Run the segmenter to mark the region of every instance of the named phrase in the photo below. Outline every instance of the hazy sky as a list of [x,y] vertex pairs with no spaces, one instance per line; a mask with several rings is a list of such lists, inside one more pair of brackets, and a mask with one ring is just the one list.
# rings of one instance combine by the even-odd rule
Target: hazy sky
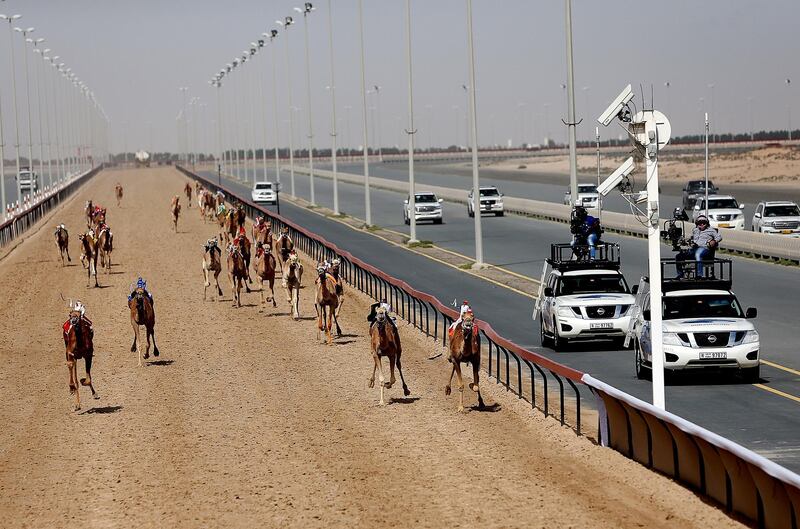
[[[701,132],[703,108],[711,113],[716,131],[750,130],[750,96],[755,129],[787,128],[790,97],[794,100],[794,128],[800,126],[800,65],[796,35],[800,4],[797,0],[675,0],[656,2],[573,0],[573,20],[577,112],[584,120],[578,138],[594,137],[595,119],[627,83],[633,83],[641,107],[640,83],[649,101],[652,84],[657,106],[670,117],[675,134]],[[0,12],[23,14],[18,25],[37,27],[34,36],[47,38],[46,44],[91,87],[111,118],[117,151],[126,135],[128,149],[150,148],[150,122],[155,150],[175,150],[177,143],[175,118],[181,106],[178,86],[190,86],[190,94],[208,104],[196,119],[209,133],[197,135],[208,151],[215,149],[216,98],[207,80],[262,33],[276,26],[274,21],[292,13],[298,23],[289,30],[293,103],[296,107],[295,144],[305,144],[308,128],[302,17],[291,10],[300,1],[117,0],[7,0],[0,4]],[[557,0],[473,0],[480,144],[539,142],[546,136],[564,138],[565,97],[561,85],[566,79],[563,1]],[[466,143],[465,95],[461,85],[467,83],[466,4],[464,0],[412,0],[415,116],[419,146]],[[403,0],[364,0],[367,49],[367,84],[381,86],[380,138],[385,146],[407,141],[402,131],[408,124]],[[357,0],[333,0],[338,129],[340,144],[360,145],[361,118]],[[309,19],[315,144],[330,146],[330,74],[327,1],[319,1]],[[14,143],[8,27],[0,25],[0,91],[7,145]],[[285,34],[275,40],[278,63],[278,118],[282,145],[288,145]],[[270,49],[235,72],[234,80],[257,73],[265,76],[269,144],[273,135]],[[23,138],[27,129],[21,37],[16,34],[18,100]],[[262,139],[261,108],[249,101],[238,108],[243,127],[255,116]],[[226,84],[225,124],[232,125],[232,85]],[[618,130],[600,131],[604,137],[618,136]]]

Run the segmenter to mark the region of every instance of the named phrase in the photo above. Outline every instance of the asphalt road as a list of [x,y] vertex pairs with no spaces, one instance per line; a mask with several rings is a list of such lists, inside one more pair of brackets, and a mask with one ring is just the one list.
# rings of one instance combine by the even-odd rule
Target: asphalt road
[[[782,396],[731,377],[699,375],[681,378],[667,389],[667,406],[671,411],[755,450],[796,471],[800,471],[800,416],[798,412],[800,389],[800,359],[796,358],[795,322],[800,313],[790,294],[799,284],[800,270],[734,257],[734,289],[743,305],[759,307],[757,327],[761,335],[762,357],[796,372],[762,365],[762,386],[788,395]],[[496,330],[510,339],[565,364],[593,375],[647,401],[651,400],[651,383],[635,379],[632,352],[611,349],[607,343],[599,342],[576,345],[566,352],[557,353],[540,347],[538,324],[531,321],[532,299],[466,274],[458,275],[449,267],[395,247],[365,233],[361,233],[302,208],[283,202],[281,213],[384,271],[436,296],[444,303],[452,303],[453,299],[469,298],[481,318],[490,322]],[[537,279],[551,242],[569,240],[566,225],[511,216],[501,218],[483,217],[484,251],[487,261]],[[469,256],[474,255],[473,225],[463,206],[445,203],[443,225],[418,224],[418,238]],[[407,233],[409,228],[402,223],[402,194],[374,189],[372,195],[373,223]],[[623,270],[630,285],[646,270],[646,245],[644,240],[610,235],[605,240],[621,243]],[[360,186],[340,183],[340,210],[362,219],[364,215],[363,191]],[[320,205],[332,207],[332,181],[318,178],[315,182],[316,199]],[[308,199],[308,175],[295,174],[296,195]],[[249,197],[249,186],[230,181],[231,185]],[[281,175],[285,190],[290,189],[287,173]],[[438,179],[438,185],[450,185]]]

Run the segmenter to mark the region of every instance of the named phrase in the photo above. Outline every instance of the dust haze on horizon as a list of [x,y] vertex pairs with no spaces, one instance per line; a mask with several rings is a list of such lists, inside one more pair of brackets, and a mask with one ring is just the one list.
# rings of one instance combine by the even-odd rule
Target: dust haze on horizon
[[[800,126],[800,66],[793,29],[800,16],[800,1],[751,2],[746,0],[697,2],[679,0],[657,4],[619,0],[600,2],[573,0],[575,83],[579,141],[594,138],[595,119],[628,82],[635,86],[637,106],[642,106],[640,84],[649,102],[652,87],[656,106],[670,117],[675,135],[701,133],[704,110],[710,114],[716,132],[742,132],[754,130],[787,129],[790,108],[796,116],[792,128]],[[0,13],[24,15],[17,25],[36,28],[35,34],[92,89],[112,121],[112,152],[138,149],[177,150],[176,117],[181,108],[180,85],[189,87],[189,96],[200,98],[197,141],[206,152],[216,152],[216,94],[207,80],[288,14],[297,22],[289,29],[292,95],[296,109],[295,148],[306,146],[308,133],[302,15],[292,10],[303,2],[242,0],[235,3],[184,0],[135,2],[75,0],[69,2],[8,0],[0,4]],[[560,119],[566,115],[564,9],[562,1],[474,0],[479,144],[541,143],[546,136],[562,142],[566,133]],[[413,64],[416,141],[419,147],[467,144],[465,85],[468,81],[465,0],[412,1]],[[407,93],[404,1],[364,0],[367,86],[380,85],[380,116],[371,110],[370,124],[380,122],[369,143],[406,145]],[[338,144],[355,148],[361,144],[361,107],[357,0],[333,0]],[[317,1],[309,19],[314,147],[330,147],[330,62],[327,1]],[[13,156],[14,137],[8,23],[0,26],[0,89],[7,159]],[[268,43],[258,56],[233,73],[233,77],[264,75],[268,145],[273,145],[271,54]],[[276,40],[279,145],[288,145],[285,45],[286,35],[282,31]],[[21,36],[14,33],[21,144],[27,144],[26,94]],[[260,117],[255,80],[250,77],[251,95],[239,109],[242,126],[253,127],[247,120]],[[225,84],[223,109],[230,126],[231,89]],[[611,126],[600,133],[603,138],[620,136]],[[257,137],[263,142],[261,121],[257,122]],[[31,75],[37,58],[30,53]]]

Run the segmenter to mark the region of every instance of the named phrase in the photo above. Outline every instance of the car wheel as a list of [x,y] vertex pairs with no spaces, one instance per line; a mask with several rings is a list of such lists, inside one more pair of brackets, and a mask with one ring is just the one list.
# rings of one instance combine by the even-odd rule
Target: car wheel
[[551,347],[551,339],[547,335],[544,328],[543,318],[541,313],[539,318],[540,328],[540,341],[542,347]]
[[435,224],[441,224],[443,223],[443,219],[441,218],[437,218],[439,219],[434,219],[433,222]]
[[501,212],[496,212],[496,216],[499,217],[503,217],[504,215],[504,211],[499,211]]
[[404,214],[404,224],[409,225],[410,225],[410,220],[408,216]]
[[745,382],[751,384],[759,382],[761,378],[760,375],[760,363],[759,365],[751,368],[745,368],[741,369],[741,376]]
[[554,318],[553,322],[552,343],[552,347],[554,351],[560,351],[564,349],[567,344],[567,339],[560,337],[556,321]]
[[637,379],[641,380],[650,379],[652,374],[650,370],[644,365],[642,355],[641,348],[638,339],[633,339],[633,345],[635,356],[635,367],[636,375]]
[[468,209],[468,216],[470,217],[474,217],[474,212],[470,209]]

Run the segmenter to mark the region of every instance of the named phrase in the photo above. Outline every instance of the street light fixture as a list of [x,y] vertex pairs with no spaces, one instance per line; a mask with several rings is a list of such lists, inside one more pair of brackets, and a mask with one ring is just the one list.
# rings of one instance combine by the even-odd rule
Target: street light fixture
[[331,81],[330,85],[332,117],[331,121],[332,125],[331,137],[332,145],[332,149],[331,153],[332,157],[333,183],[333,198],[334,214],[339,215],[338,179],[337,156],[336,100],[335,93],[335,62],[334,55],[332,11],[331,0],[328,0],[327,6],[328,8],[329,43],[330,59]]
[[408,104],[408,115],[409,125],[406,131],[408,138],[408,163],[409,185],[409,208],[408,213],[410,228],[410,234],[409,243],[418,242],[416,236],[416,217],[415,190],[414,159],[414,135],[417,131],[414,129],[413,96],[412,59],[411,38],[411,13],[410,0],[406,0],[406,36],[407,58]]
[[[21,18],[21,15],[16,14],[10,16],[4,15],[0,15],[0,19],[7,21],[9,23],[10,47],[12,78],[12,90],[14,113],[15,136],[16,174],[19,175],[21,168],[20,164],[19,143],[18,109],[16,87],[16,74],[13,35],[13,29],[12,31],[13,22]],[[21,188],[19,178],[16,178],[16,183],[17,201],[21,201]]]
[[278,35],[278,31],[273,29],[268,33],[264,33],[263,36],[270,38],[271,50],[272,73],[273,91],[272,89],[273,99],[274,143],[274,152],[276,177],[279,188],[280,186],[280,169],[279,146],[279,123],[277,97],[277,82],[275,48],[273,41]]
[[368,121],[367,94],[365,78],[365,56],[364,33],[363,10],[363,0],[359,0],[358,4],[360,39],[360,62],[361,84],[362,112],[363,138],[363,160],[365,208],[365,222],[367,227],[372,226],[371,217],[370,183],[369,180],[369,154],[368,131]]
[[313,158],[313,127],[310,78],[310,62],[308,30],[308,15],[315,9],[310,2],[305,2],[303,9],[295,7],[294,10],[303,14],[304,22],[305,58],[306,66],[307,88],[307,104],[309,152],[308,151],[309,167],[310,199],[311,204],[315,205],[314,171]]
[[287,16],[283,21],[277,20],[275,22],[284,28],[285,40],[286,73],[287,85],[287,99],[289,119],[289,152],[290,174],[290,180],[291,196],[295,198],[294,159],[294,145],[293,141],[294,133],[294,126],[292,97],[290,64],[289,51],[288,29],[294,22],[292,16]]

